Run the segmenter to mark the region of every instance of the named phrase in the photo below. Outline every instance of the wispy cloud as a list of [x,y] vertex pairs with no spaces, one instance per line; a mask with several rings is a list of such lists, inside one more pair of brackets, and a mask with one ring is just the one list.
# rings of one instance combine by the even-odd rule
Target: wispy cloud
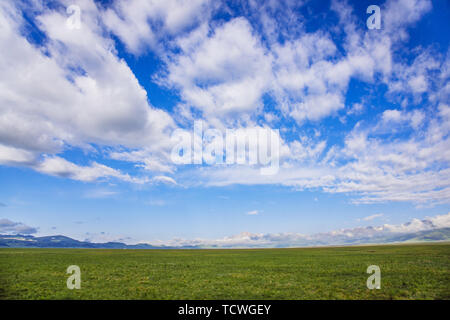
[[370,221],[375,219],[378,218],[382,217],[384,215],[381,213],[377,213],[379,214],[375,214],[367,216],[361,219],[364,221]]
[[166,176],[156,176],[151,179],[152,182],[157,184],[159,183],[173,185],[177,185],[177,183],[173,178]]
[[103,189],[96,189],[92,190],[85,192],[84,196],[85,198],[96,199],[106,198],[111,197],[118,194],[120,192],[116,191]]
[[258,215],[260,212],[257,210],[254,210],[247,212],[247,215]]

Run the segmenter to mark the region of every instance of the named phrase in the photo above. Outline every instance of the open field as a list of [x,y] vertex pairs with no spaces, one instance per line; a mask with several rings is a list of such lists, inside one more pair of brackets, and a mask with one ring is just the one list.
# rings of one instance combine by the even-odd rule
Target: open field
[[[287,249],[201,250],[136,250],[76,249],[0,249],[0,299],[7,299],[450,299],[450,243],[439,244],[399,245]],[[81,270],[81,290],[69,290],[66,286],[66,268],[70,265],[78,265]],[[368,265],[378,265],[381,269],[381,290],[368,290],[366,286]]]

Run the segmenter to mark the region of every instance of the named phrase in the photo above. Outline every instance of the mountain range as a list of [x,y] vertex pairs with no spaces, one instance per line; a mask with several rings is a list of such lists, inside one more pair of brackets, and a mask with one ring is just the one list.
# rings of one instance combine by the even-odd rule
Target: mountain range
[[[96,243],[85,241],[80,241],[61,235],[38,237],[16,234],[18,235],[0,235],[0,247],[5,247],[42,248],[93,248],[116,249],[178,249],[225,248],[228,246],[221,246],[214,244],[179,245],[173,246],[167,246],[163,245],[159,246],[143,243],[131,245],[119,242]],[[450,241],[450,228],[444,228],[406,233],[399,233],[376,235],[369,237],[345,237],[341,236],[327,239],[322,238],[321,240],[314,237],[297,242],[294,246],[302,247],[313,246],[342,245],[373,244],[401,243],[420,242]],[[279,243],[275,247],[291,247],[294,245],[283,245]],[[244,247],[246,246],[237,244],[227,247]],[[250,233],[247,237],[252,237]]]

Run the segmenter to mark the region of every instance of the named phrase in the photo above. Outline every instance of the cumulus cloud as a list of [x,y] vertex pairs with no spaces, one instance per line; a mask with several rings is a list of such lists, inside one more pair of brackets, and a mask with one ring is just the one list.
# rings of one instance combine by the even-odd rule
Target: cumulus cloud
[[424,15],[432,9],[432,2],[429,0],[392,0],[386,2],[383,12],[383,27],[391,33],[400,37],[406,38],[407,34],[404,29],[414,24]]
[[344,59],[335,63],[328,61],[337,54],[336,46],[328,34],[318,32],[311,34],[307,34],[296,40],[288,41],[282,45],[276,44],[273,49],[274,55],[274,75],[275,79],[273,92],[283,111],[301,123],[307,120],[318,120],[334,113],[344,107],[344,94],[353,71],[352,65]]
[[417,55],[411,64],[397,63],[393,64],[393,72],[389,81],[388,80],[389,94],[394,101],[400,92],[408,95],[401,101],[403,106],[407,106],[407,98],[409,98],[409,103],[419,102],[422,101],[422,94],[430,90],[434,87],[439,86],[436,76],[436,74],[443,63],[442,59],[437,53],[430,49],[425,49]]
[[14,148],[14,147],[7,146],[0,144],[0,164],[9,165],[7,164],[27,165],[33,163],[35,156],[33,153],[26,150]]
[[251,26],[245,18],[236,18],[212,30],[206,24],[184,38],[178,39],[177,43],[181,52],[169,57],[167,76],[159,81],[164,84],[179,89],[182,97],[187,105],[200,110],[206,118],[229,116],[250,112],[254,112],[261,108],[261,96],[268,88],[271,75],[271,58],[266,53],[258,37],[254,34]]
[[[273,6],[265,5],[261,10],[262,14],[255,14],[260,20],[263,34],[257,33],[251,22],[244,18],[236,18],[218,26],[211,26],[205,23],[195,30],[183,37],[177,39],[176,44],[180,50],[173,54],[169,54],[166,76],[157,78],[161,83],[178,89],[185,103],[180,106],[180,113],[189,118],[191,114],[190,108],[199,109],[206,118],[215,118],[220,115],[225,122],[230,118],[248,121],[256,116],[261,109],[261,99],[264,94],[270,94],[286,117],[291,117],[301,124],[306,121],[316,121],[334,115],[345,108],[345,98],[351,78],[372,82],[377,75],[387,82],[392,92],[399,90],[408,90],[415,94],[423,93],[428,89],[429,77],[427,70],[435,69],[437,65],[432,60],[419,57],[411,66],[392,62],[392,41],[397,40],[393,25],[403,31],[430,10],[430,1],[416,1],[415,5],[411,6],[403,1],[389,1],[386,5],[386,27],[378,33],[371,33],[358,27],[358,23],[351,7],[343,1],[333,1],[331,7],[339,17],[339,23],[345,33],[343,49],[338,49],[330,33],[322,30],[307,33],[302,27],[289,37],[280,27],[279,34],[287,37],[281,42],[273,41],[275,20],[269,16],[269,12],[278,10]],[[401,18],[395,17],[397,8],[402,8],[404,14]],[[222,122],[214,119],[216,127]],[[401,79],[393,76],[392,70],[397,74]]]
[[408,111],[392,109],[388,109],[383,112],[382,117],[383,122],[389,125],[396,124],[400,124],[408,122],[411,127],[415,129],[418,129],[425,119],[425,115],[423,111],[416,109],[412,111],[408,112]]
[[33,45],[24,36],[21,31],[26,23],[18,9],[10,2],[3,2],[0,6],[0,46],[7,49],[0,64],[2,87],[0,93],[0,163],[12,165],[30,165],[42,172],[71,177],[85,181],[91,181],[97,176],[109,175],[132,180],[99,164],[94,164],[92,168],[84,170],[85,174],[71,165],[72,174],[67,172],[69,165],[58,157],[51,157],[37,165],[41,154],[56,154],[64,150],[65,146],[74,146],[89,150],[91,144],[131,148],[145,148],[157,154],[163,154],[168,145],[169,137],[168,130],[174,127],[173,120],[167,112],[155,108],[149,105],[146,92],[139,84],[133,73],[124,61],[118,58],[112,40],[106,37],[97,19],[99,14],[98,9],[92,1],[85,0],[79,3],[83,11],[82,29],[66,28],[67,17],[64,10],[38,10],[35,19],[40,30],[45,33],[47,40],[42,46]]
[[113,2],[112,6],[108,8],[101,13],[103,21],[110,31],[117,35],[126,46],[129,51],[137,55],[142,53],[147,48],[155,48],[163,38],[176,35],[185,29],[189,29],[207,18],[211,11],[212,7],[209,0],[165,0],[147,1],[133,0],[128,2],[117,1]]

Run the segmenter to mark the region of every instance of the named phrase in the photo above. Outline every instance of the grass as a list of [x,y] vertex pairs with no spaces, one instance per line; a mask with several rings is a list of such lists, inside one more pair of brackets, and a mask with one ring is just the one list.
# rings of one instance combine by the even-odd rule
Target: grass
[[[93,249],[32,249],[10,248],[0,249],[0,299],[450,299],[450,243],[439,244],[399,245],[282,249],[200,250],[115,250]],[[381,269],[381,290],[369,290],[366,286],[368,275],[365,271],[369,265],[378,265]],[[81,269],[81,290],[69,290],[66,286],[68,265],[78,265]]]

